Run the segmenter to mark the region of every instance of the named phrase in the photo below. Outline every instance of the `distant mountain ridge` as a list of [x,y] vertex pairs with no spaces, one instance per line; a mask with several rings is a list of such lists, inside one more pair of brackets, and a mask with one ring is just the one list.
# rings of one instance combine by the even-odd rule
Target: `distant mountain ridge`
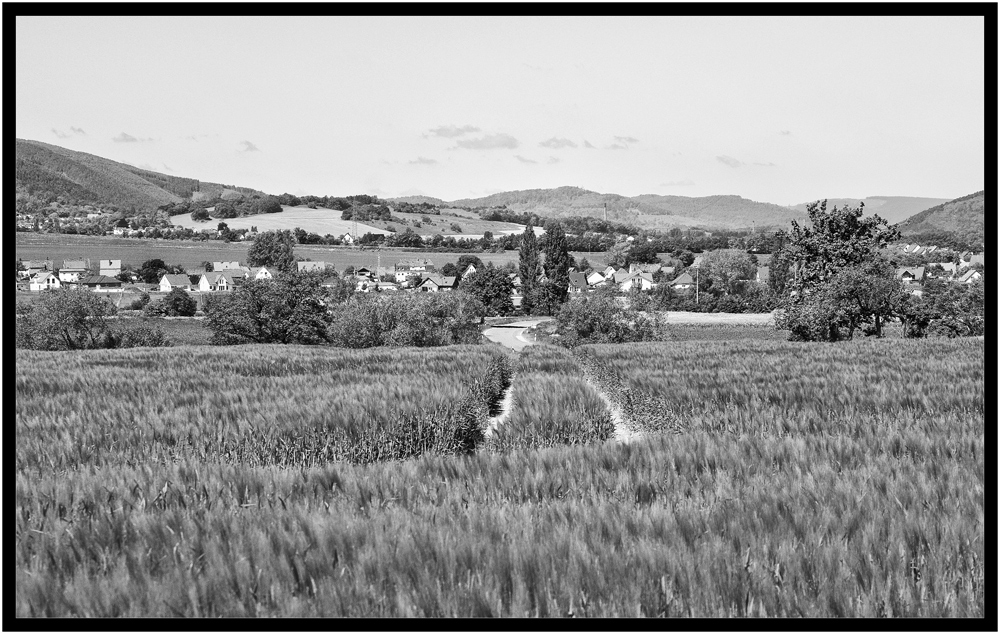
[[683,228],[738,229],[787,227],[792,220],[807,221],[807,215],[802,211],[769,203],[761,203],[733,195],[722,195],[702,197],[665,196],[650,194],[628,197],[617,194],[603,194],[577,187],[566,186],[550,189],[537,189],[503,192],[480,198],[455,200],[449,203],[456,206],[475,207],[506,206],[513,211],[537,213],[541,217],[587,216],[603,218],[606,204],[608,220],[633,224],[643,228],[656,229]]
[[[949,199],[917,197],[889,196],[870,196],[865,198],[827,198],[827,206],[829,210],[836,206],[841,209],[846,206],[854,208],[861,202],[865,203],[864,215],[867,216],[876,214],[891,224],[899,223],[914,214],[934,206],[947,202]],[[801,203],[791,207],[794,209],[805,212],[809,203]]]
[[915,214],[898,225],[903,236],[911,236],[941,232],[950,233],[972,242],[983,242],[985,237],[985,194],[983,190],[935,206]]
[[94,155],[32,140],[16,139],[15,154],[15,184],[18,192],[52,198],[61,197],[81,204],[112,205],[150,210],[169,203],[174,203],[197,196],[213,197],[234,189],[244,193],[264,193],[250,188],[232,188],[221,184],[164,174],[136,167]]

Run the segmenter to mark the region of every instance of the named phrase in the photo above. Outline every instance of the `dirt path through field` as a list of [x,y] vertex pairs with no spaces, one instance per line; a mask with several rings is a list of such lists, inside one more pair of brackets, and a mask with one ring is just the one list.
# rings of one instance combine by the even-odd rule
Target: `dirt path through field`
[[624,414],[620,407],[613,402],[610,398],[590,376],[585,373],[585,378],[587,382],[604,402],[610,414],[615,427],[614,440],[619,443],[629,443],[642,436],[641,432],[634,430],[626,424]]
[[506,421],[512,409],[513,403],[513,383],[516,376],[511,376],[511,383],[508,387],[501,403],[501,411],[497,416],[488,418],[486,428],[484,434],[487,438],[492,435],[496,428]]

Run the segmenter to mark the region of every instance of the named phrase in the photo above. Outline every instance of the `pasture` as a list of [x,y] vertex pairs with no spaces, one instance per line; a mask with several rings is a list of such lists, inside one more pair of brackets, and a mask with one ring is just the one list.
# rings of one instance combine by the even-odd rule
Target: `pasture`
[[[323,208],[312,209],[305,207],[282,206],[283,211],[277,213],[246,216],[222,220],[232,229],[249,229],[255,226],[259,232],[297,228],[323,236],[329,234],[337,236],[355,232],[355,222],[340,219],[342,212]],[[190,214],[171,216],[171,222],[176,225],[197,230],[204,228],[215,228],[220,221],[215,219],[205,222],[199,222],[192,219]],[[357,231],[360,236],[368,233],[388,235],[390,232],[367,223],[357,222]]]
[[[981,617],[985,615],[985,347],[982,340],[881,341],[821,345],[766,341],[703,341],[583,346],[575,354],[539,347],[520,356],[513,385],[538,412],[559,412],[581,367],[591,367],[600,387],[632,417],[650,416],[644,437],[622,445],[612,441],[452,453],[455,426],[442,403],[471,397],[478,421],[497,396],[498,381],[483,378],[502,364],[496,346],[354,351],[273,346],[42,353],[16,352],[14,606],[16,616],[803,616]],[[371,442],[368,454],[329,451],[322,444],[331,438]],[[405,446],[407,438],[429,438],[429,451],[401,454],[375,448]],[[425,426],[396,424],[416,412],[431,413]],[[669,412],[676,426],[657,425],[652,406]],[[517,383],[532,374],[543,389]]]
[[[16,257],[25,260],[44,260],[89,259],[95,262],[101,259],[121,259],[123,264],[136,268],[148,259],[158,258],[169,264],[180,265],[190,270],[201,266],[203,261],[239,261],[245,264],[250,242],[226,243],[219,241],[194,241],[141,239],[106,236],[86,236],[59,234],[41,234],[17,232],[15,245]],[[400,260],[429,259],[439,267],[449,262],[456,263],[465,252],[442,252],[385,248],[374,249],[338,246],[314,245],[295,245],[294,253],[300,258],[331,263],[340,272],[349,266],[374,268],[378,265],[392,266]],[[519,254],[516,250],[499,253],[472,253],[484,262],[491,262],[500,266],[508,262],[518,263]],[[585,257],[595,266],[604,266],[604,254],[573,252],[575,258]]]

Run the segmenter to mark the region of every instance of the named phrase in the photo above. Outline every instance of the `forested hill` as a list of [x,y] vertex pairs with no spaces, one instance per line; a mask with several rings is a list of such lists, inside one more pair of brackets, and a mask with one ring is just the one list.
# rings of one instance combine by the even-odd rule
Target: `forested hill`
[[58,200],[68,204],[126,207],[151,210],[162,205],[204,195],[210,198],[220,195],[228,190],[237,190],[244,194],[261,193],[249,188],[238,188],[145,170],[90,154],[32,140],[16,139],[15,163],[16,191],[19,195],[32,197],[46,204]]
[[787,227],[792,220],[808,221],[804,212],[773,204],[757,202],[733,195],[723,195],[694,198],[678,196],[644,195],[629,197],[616,194],[603,194],[576,187],[560,187],[553,189],[539,189],[504,192],[481,198],[456,200],[449,204],[464,207],[494,207],[506,205],[509,210],[520,212],[532,212],[544,217],[584,216],[603,217],[607,204],[608,220],[624,222],[646,228],[665,229],[673,227],[691,227],[725,229],[779,227]]
[[952,234],[970,243],[983,243],[985,236],[985,211],[984,190],[934,206],[916,214],[899,224],[899,228],[903,235],[908,237],[938,233]]
[[[870,196],[862,199],[854,198],[827,198],[827,205],[829,210],[836,206],[841,209],[846,206],[856,208],[862,201],[865,205],[864,216],[877,215],[892,224],[896,224],[921,211],[948,201],[948,199],[919,197],[889,196]],[[807,208],[808,203],[801,203],[792,207],[804,212]]]

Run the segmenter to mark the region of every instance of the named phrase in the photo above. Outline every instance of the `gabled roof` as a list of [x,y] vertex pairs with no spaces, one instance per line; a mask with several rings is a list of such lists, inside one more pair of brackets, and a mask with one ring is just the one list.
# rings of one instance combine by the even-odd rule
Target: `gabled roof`
[[429,275],[421,280],[417,287],[422,286],[429,282],[434,284],[440,288],[443,287],[455,287],[456,276],[451,276]]
[[971,269],[966,272],[959,278],[959,282],[967,282],[975,276],[979,275],[981,276],[980,272],[974,269]]
[[691,275],[687,273],[683,273],[671,283],[671,286],[684,285],[693,285],[695,282]]
[[916,279],[923,279],[924,275],[925,267],[921,266],[922,267],[902,267],[896,269],[896,278],[900,279],[906,276]]
[[588,287],[588,282],[586,278],[583,273],[579,272],[569,272],[569,282],[571,286],[582,289]]
[[95,275],[79,279],[79,283],[87,286],[106,285],[120,285],[123,283],[116,278],[102,275]]
[[619,284],[623,282],[634,275],[623,269],[616,272],[613,277],[615,283]]
[[43,281],[51,275],[51,276],[55,277],[51,271],[46,270],[42,270],[35,274],[31,279],[33,281]]
[[87,270],[86,261],[75,261],[65,260],[61,269],[62,270]]
[[599,272],[595,271],[587,277],[587,282],[590,284],[597,284],[603,282],[606,278]]
[[190,286],[190,281],[187,275],[181,274],[165,274],[161,279],[161,281],[166,280],[170,286]]
[[985,265],[984,258],[985,253],[980,253],[972,255],[969,261],[970,265],[981,264]]

